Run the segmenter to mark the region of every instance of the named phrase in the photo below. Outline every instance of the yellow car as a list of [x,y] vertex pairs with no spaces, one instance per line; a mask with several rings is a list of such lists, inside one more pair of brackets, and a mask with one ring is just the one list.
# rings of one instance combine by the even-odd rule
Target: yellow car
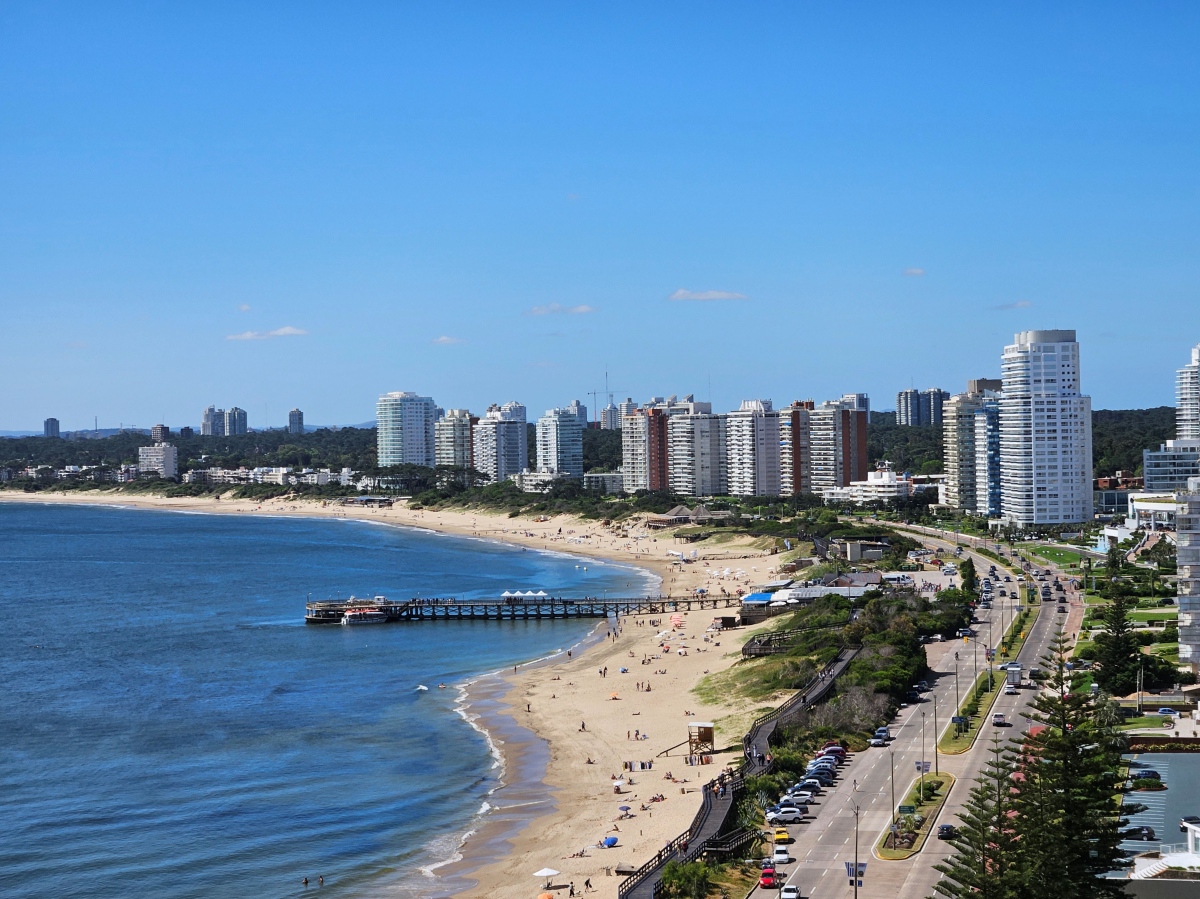
[[780,828],[775,830],[774,839],[776,843],[786,843],[790,842],[790,835],[788,830]]

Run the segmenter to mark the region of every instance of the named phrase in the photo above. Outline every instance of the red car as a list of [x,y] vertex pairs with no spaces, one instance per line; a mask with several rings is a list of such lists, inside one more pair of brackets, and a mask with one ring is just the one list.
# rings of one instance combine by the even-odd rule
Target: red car
[[776,872],[772,869],[766,869],[762,871],[759,885],[764,888],[774,888],[776,885]]

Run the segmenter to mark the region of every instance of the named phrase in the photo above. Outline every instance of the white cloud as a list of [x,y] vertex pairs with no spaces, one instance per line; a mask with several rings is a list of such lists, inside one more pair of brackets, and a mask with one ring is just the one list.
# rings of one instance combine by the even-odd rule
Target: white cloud
[[290,326],[285,326],[274,330],[265,332],[253,331],[248,331],[237,334],[227,336],[226,340],[262,340],[280,337],[297,336],[301,336],[309,334],[306,330],[301,329]]
[[238,306],[238,311],[245,312],[250,311],[252,307],[247,304],[242,304]]
[[551,303],[546,305],[533,307],[527,313],[536,316],[558,314],[589,314],[596,311],[594,307],[584,304],[569,307],[565,307],[558,303]]
[[917,267],[911,267],[903,270],[903,274],[906,276],[917,277],[925,275],[926,273],[925,269]]
[[1010,310],[1030,308],[1033,304],[1027,300],[1020,300],[1010,303],[1002,304],[992,307],[997,310]]
[[748,296],[739,293],[715,290],[701,291],[692,291],[680,288],[673,293],[667,298],[672,301],[714,301],[749,300]]
[[432,341],[434,344],[441,345],[451,345],[463,343],[463,339],[444,335],[436,338]]

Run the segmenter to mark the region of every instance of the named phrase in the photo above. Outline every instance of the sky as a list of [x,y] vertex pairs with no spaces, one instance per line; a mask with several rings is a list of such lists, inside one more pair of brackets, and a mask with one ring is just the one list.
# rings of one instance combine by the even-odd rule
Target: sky
[[998,376],[1000,351],[1020,329],[1076,328],[1082,347],[1082,388],[1097,409],[1173,405],[1174,375],[1200,337],[1200,6],[1193,4],[687,4],[49,3],[0,5],[0,403],[0,430],[38,430],[49,415],[68,428],[198,424],[205,405],[245,407],[251,427],[282,426],[294,406],[314,425],[370,421],[379,393],[407,389],[474,412],[516,398],[533,414],[611,388],[617,399],[692,394],[722,411],[754,396],[785,403],[867,391],[875,409],[894,409],[896,391],[912,386],[962,391],[968,378]]

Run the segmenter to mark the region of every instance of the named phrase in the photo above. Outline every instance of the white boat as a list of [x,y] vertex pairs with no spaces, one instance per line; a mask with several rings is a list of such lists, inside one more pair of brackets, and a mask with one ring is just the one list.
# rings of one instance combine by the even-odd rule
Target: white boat
[[342,618],[341,625],[358,625],[383,623],[387,621],[387,614],[376,608],[354,608],[346,610]]

